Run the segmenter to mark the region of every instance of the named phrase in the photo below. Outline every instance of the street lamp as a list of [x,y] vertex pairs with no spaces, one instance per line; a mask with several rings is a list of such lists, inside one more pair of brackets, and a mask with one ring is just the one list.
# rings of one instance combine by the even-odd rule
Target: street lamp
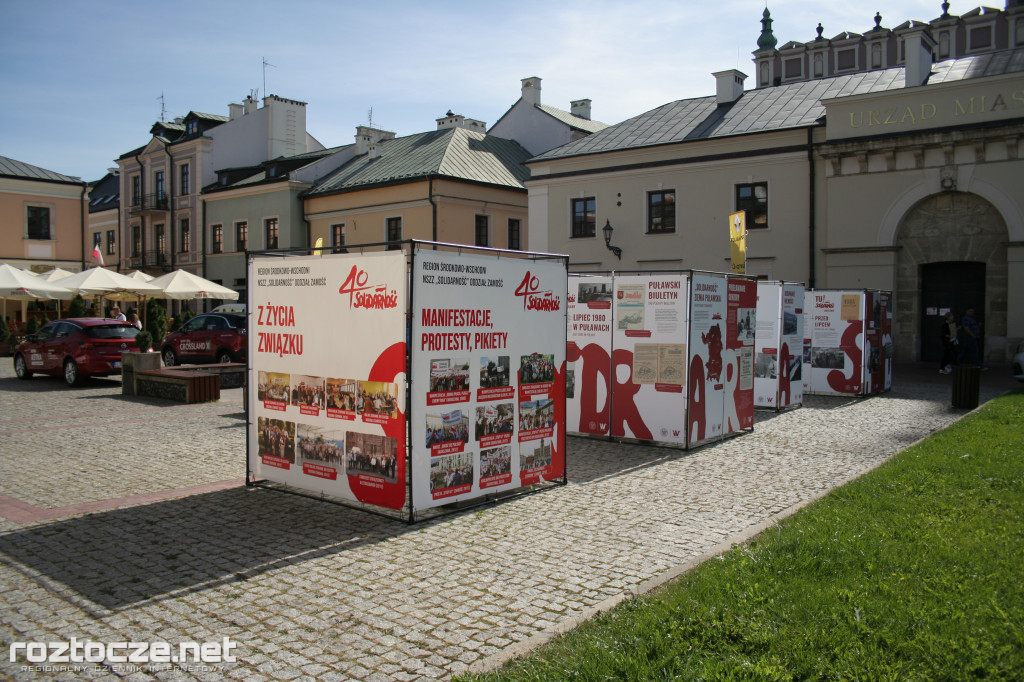
[[606,246],[609,250],[613,252],[620,261],[621,259],[622,249],[610,244],[613,231],[613,228],[610,224],[610,220],[606,220],[606,224],[602,229]]

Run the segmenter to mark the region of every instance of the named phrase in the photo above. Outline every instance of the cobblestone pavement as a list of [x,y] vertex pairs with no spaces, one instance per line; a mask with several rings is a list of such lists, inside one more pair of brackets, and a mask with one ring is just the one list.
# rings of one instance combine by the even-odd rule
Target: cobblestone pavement
[[[743,539],[773,519],[876,466],[901,449],[964,415],[950,406],[949,377],[897,378],[893,392],[865,400],[809,396],[802,408],[779,414],[759,412],[754,432],[690,452],[569,437],[569,486],[413,526],[279,491],[245,488],[245,420],[239,388],[225,391],[220,402],[194,406],[121,396],[119,378],[94,380],[81,389],[67,389],[59,379],[16,380],[6,358],[0,369],[0,677],[78,679],[398,680],[439,679],[493,664],[504,656],[727,545]],[[70,671],[32,671],[8,660],[10,642],[68,642],[72,639],[96,642],[236,642],[236,662],[197,668],[80,663]],[[1014,387],[1010,380],[983,384],[983,401]]]

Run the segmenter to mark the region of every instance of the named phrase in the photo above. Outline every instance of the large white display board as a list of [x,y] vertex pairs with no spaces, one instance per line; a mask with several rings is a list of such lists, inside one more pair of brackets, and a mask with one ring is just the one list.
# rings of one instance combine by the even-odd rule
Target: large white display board
[[602,436],[609,435],[611,428],[611,410],[612,298],[612,277],[606,276],[570,275],[568,279],[568,308],[566,390],[567,431],[575,433]]
[[288,257],[254,257],[249,263],[249,330],[248,355],[251,368],[248,468],[254,477],[325,495],[400,510],[406,502],[406,321],[408,279],[405,253],[400,252]]
[[567,272],[564,261],[500,257],[475,253],[419,249],[413,252],[412,273],[410,423],[413,511],[565,477],[565,373]]
[[755,403],[758,407],[780,409],[802,404],[803,394],[804,285],[786,282],[758,281],[757,286],[757,324],[755,370]]
[[688,356],[686,340],[688,299],[688,277],[682,274],[616,275],[614,282],[613,336],[612,432],[613,436],[655,441],[673,444],[687,444],[683,420],[686,413]]
[[810,371],[804,387],[806,392],[829,395],[867,395],[891,388],[892,362],[892,317],[891,292],[834,290],[810,290],[805,293],[805,358],[809,361]]

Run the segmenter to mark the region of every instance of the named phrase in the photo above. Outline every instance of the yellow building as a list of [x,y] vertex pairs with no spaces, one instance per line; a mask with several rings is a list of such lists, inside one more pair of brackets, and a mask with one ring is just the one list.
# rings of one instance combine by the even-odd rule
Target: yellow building
[[523,162],[531,156],[518,142],[484,134],[484,123],[451,113],[439,120],[437,130],[403,137],[384,131],[362,126],[357,129],[353,158],[305,193],[305,217],[310,226],[310,244],[322,239],[323,246],[338,250],[352,244],[381,244],[413,239],[467,244],[504,249],[527,249],[527,194],[523,184],[528,174]]

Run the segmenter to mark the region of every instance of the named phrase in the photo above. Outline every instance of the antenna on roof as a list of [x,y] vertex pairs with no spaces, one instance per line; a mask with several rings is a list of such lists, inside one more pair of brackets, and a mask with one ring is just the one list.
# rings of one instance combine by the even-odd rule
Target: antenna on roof
[[373,128],[373,109],[371,106],[368,112],[368,126],[369,128]]
[[166,119],[166,110],[164,93],[162,92],[160,96],[157,98],[161,103],[160,121],[165,123]]
[[265,57],[262,58],[263,74],[263,91],[266,95],[267,90],[266,87],[266,69],[269,65],[272,68],[277,68],[275,65],[271,64],[267,61]]

